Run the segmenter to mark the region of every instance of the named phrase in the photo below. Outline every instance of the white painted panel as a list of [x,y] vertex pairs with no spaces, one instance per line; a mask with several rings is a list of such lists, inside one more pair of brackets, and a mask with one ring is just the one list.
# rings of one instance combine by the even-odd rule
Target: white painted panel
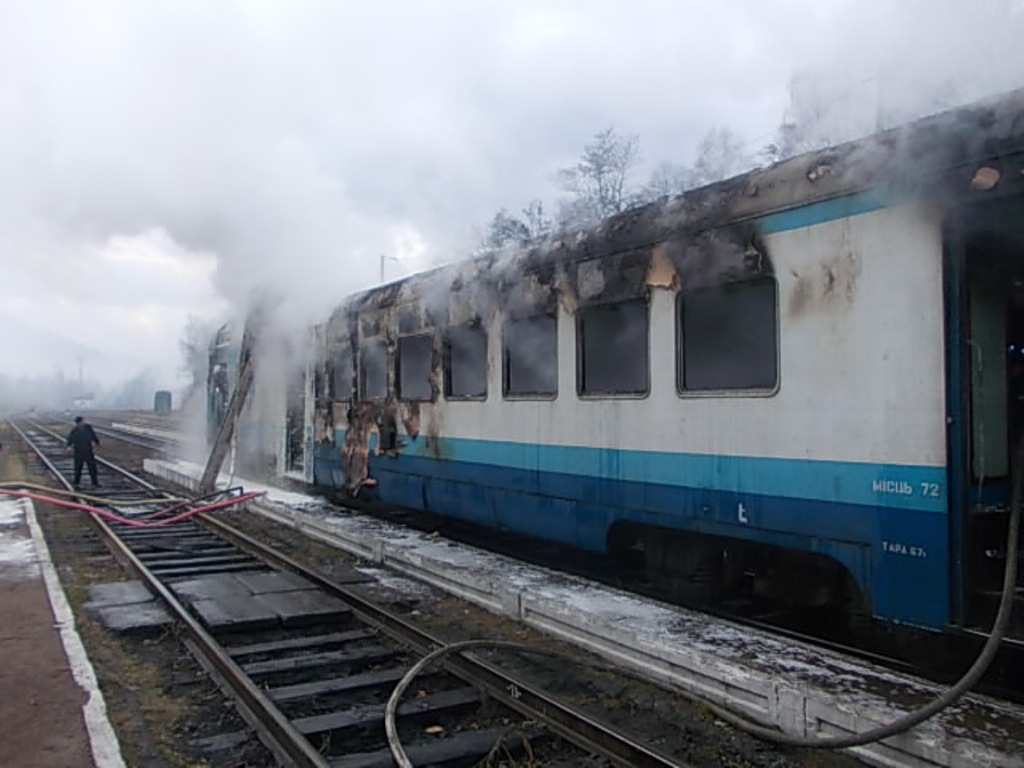
[[944,357],[941,224],[937,211],[915,203],[767,236],[766,242],[778,281],[780,338],[779,392],[772,396],[679,397],[675,383],[675,292],[655,287],[651,300],[651,391],[647,397],[593,400],[576,397],[575,318],[562,307],[559,311],[559,396],[552,401],[504,401],[501,396],[501,351],[497,317],[490,327],[489,395],[486,402],[443,402],[424,408],[441,436],[662,451],[882,463],[941,465],[945,462]]

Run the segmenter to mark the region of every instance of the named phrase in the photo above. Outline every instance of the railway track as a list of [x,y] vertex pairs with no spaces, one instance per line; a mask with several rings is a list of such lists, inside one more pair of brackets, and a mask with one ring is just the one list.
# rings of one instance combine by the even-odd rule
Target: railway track
[[[627,589],[635,594],[695,609],[714,617],[740,623],[755,630],[764,631],[799,642],[804,642],[886,667],[902,674],[913,674],[941,683],[956,679],[951,671],[966,665],[975,654],[987,635],[938,638],[921,635],[917,641],[929,651],[908,654],[904,645],[892,643],[889,634],[851,632],[842,620],[832,616],[798,615],[778,611],[778,606],[759,606],[750,600],[728,605],[694,604],[680,600],[648,583],[643,568],[615,560],[610,567],[608,557],[554,546],[525,537],[485,529],[454,519],[429,514],[374,507],[365,511],[379,518],[428,532],[436,531],[448,538],[506,554],[511,557]],[[164,455],[172,455],[179,444],[173,432],[151,428],[154,422],[144,414],[125,419],[109,418],[103,420],[105,433]],[[1024,646],[1019,640],[1005,639],[1002,661],[981,687],[983,691],[998,698],[1021,703],[1024,699],[1020,683],[1019,660]],[[146,434],[141,443],[132,439],[138,434]]]
[[[206,513],[192,513],[197,505],[235,504],[245,496],[201,500],[185,505],[109,461],[101,460],[102,486],[90,500],[93,521],[108,547],[169,611],[203,664],[232,698],[248,724],[281,764],[302,766],[473,765],[498,751],[502,754],[526,753],[533,764],[675,766],[681,763],[504,670],[478,652],[483,642],[454,648],[338,582],[321,577]],[[68,487],[71,460],[64,451],[63,437],[35,423],[16,427],[50,472]],[[409,671],[428,654],[444,655],[439,664],[411,675]],[[209,743],[228,744],[240,735],[227,733]],[[400,699],[397,692],[415,682],[415,694]]]
[[[500,573],[492,572],[484,562],[474,563],[472,576],[480,588],[470,587],[465,594],[457,588],[453,592],[469,599],[434,596],[424,596],[422,583],[393,578],[397,572],[420,574],[428,583],[439,583],[429,573],[432,566],[449,560],[443,552],[449,547],[432,530],[425,540],[438,550],[432,554],[412,543],[411,558],[406,565],[400,553],[406,545],[404,535],[396,530],[397,538],[392,541],[388,533],[361,516],[348,517],[344,512],[323,504],[288,511],[288,502],[279,497],[274,503],[257,505],[250,511],[230,511],[223,517],[219,515],[212,523],[228,518],[238,529],[247,531],[255,538],[265,541],[274,552],[286,552],[328,578],[331,583],[340,583],[377,603],[382,601],[420,626],[427,625],[453,645],[466,637],[524,637],[522,623],[559,628],[576,612],[571,606],[567,614],[563,608],[550,604],[549,586],[559,593],[558,581],[530,584],[534,579],[506,564]],[[592,644],[594,628],[605,626],[609,618],[619,621],[618,610],[610,605],[602,605],[601,598],[588,592],[577,596],[565,594],[557,605],[588,607],[584,610],[588,618],[569,635],[557,630],[553,634],[588,648],[597,649],[599,654],[612,659],[631,659],[626,665],[644,670],[644,679],[673,680],[691,675],[698,690],[702,690],[707,672],[712,669],[719,670],[721,685],[736,686],[737,693],[726,707],[743,710],[752,695],[755,701],[765,684],[774,691],[774,678],[762,678],[764,662],[770,660],[768,664],[786,678],[790,662],[808,665],[809,698],[805,702],[798,683],[794,682],[797,701],[789,702],[788,685],[780,682],[778,713],[801,712],[812,706],[817,720],[809,720],[808,730],[848,729],[845,712],[850,703],[844,696],[842,705],[837,698],[835,715],[820,708],[820,704],[810,702],[813,697],[821,695],[823,701],[831,701],[835,693],[827,688],[817,691],[816,681],[835,673],[843,680],[849,679],[851,669],[845,660],[820,657],[806,649],[786,646],[768,638],[751,638],[749,643],[736,637],[722,647],[726,657],[754,653],[750,668],[719,669],[723,658],[717,652],[710,657],[699,649],[700,665],[689,672],[690,651],[675,651],[677,643],[695,643],[697,649],[705,647],[709,637],[719,637],[718,630],[708,627],[694,615],[693,634],[689,631],[690,620],[685,613],[665,616],[668,635],[657,641],[658,619],[653,625],[642,620],[634,634],[627,625],[608,624],[601,632],[608,632],[607,640]],[[592,669],[558,660],[519,652],[501,652],[501,668],[512,669],[538,682],[537,688],[558,691],[560,696],[567,695],[583,710],[615,723],[620,731],[645,734],[647,741],[662,750],[657,756],[701,766],[727,764],[747,765],[753,768],[818,765],[852,765],[858,761],[851,755],[832,752],[826,758],[822,751],[812,750],[806,753],[768,747],[734,731],[725,729],[701,707],[692,707],[672,694],[653,694],[624,681],[620,670],[594,675]],[[613,764],[649,764],[607,757],[594,757],[579,751],[567,758],[563,755],[566,741],[549,735],[537,725],[527,732],[528,724],[541,722],[530,719],[524,722],[523,731],[516,731],[511,716],[501,714],[495,708],[501,705],[498,695],[485,694],[491,708],[465,711],[461,716],[453,712],[451,721],[440,721],[426,714],[426,720],[413,720],[406,724],[406,734],[398,733],[398,743],[439,740],[466,730],[477,731],[496,724],[485,717],[493,715],[504,729],[512,728],[520,744],[525,732],[529,744],[521,758],[494,761],[491,754],[479,765],[494,766],[502,765],[591,766]],[[485,595],[489,585],[505,584],[508,578],[513,598],[519,589],[520,617],[503,628],[491,618],[472,617],[468,603],[491,606],[484,613],[493,618],[495,612],[506,615],[505,591],[500,589],[489,597]],[[340,757],[330,752],[336,739],[361,738],[362,734],[358,729],[353,733],[329,734],[316,738],[316,746],[327,755],[328,764],[344,765]],[[988,755],[988,764],[1000,764],[1006,752],[990,748],[983,735],[978,741],[958,745],[957,749],[977,749]],[[409,655],[401,662],[408,667],[417,657],[443,645],[435,636],[433,645],[428,641],[418,648],[412,641],[399,644]],[[914,756],[922,749],[928,753],[930,739],[937,738],[935,729],[925,730],[920,737],[914,737],[900,750]],[[374,579],[361,583],[350,583],[351,569],[342,562],[348,558],[343,551],[355,554],[354,563],[361,574],[372,574]],[[891,684],[885,673],[864,669],[864,691],[873,690],[876,678],[882,686]],[[428,668],[425,683],[411,687],[417,700],[431,693],[435,684],[434,672]],[[186,474],[169,467],[165,474],[158,463],[151,467],[177,485],[189,485]],[[886,721],[888,709],[877,709],[878,704],[865,699],[858,704],[858,709]],[[438,573],[441,582],[460,581],[459,571],[464,565],[453,559],[454,572],[444,571]],[[219,739],[221,744],[245,737],[241,733],[225,732]],[[951,717],[1004,717],[1002,713],[976,714],[972,705],[970,715],[960,714]],[[376,755],[369,758],[387,760],[369,764],[394,765],[394,757]],[[767,713],[772,726],[787,730],[782,721],[771,721],[773,711],[769,702]],[[514,699],[533,686],[506,689]],[[274,532],[268,530],[275,520],[284,524],[284,529]],[[328,533],[337,527],[344,541],[339,541]],[[439,733],[432,739],[423,739],[427,728]],[[315,716],[321,713],[288,712],[298,717]],[[624,609],[627,615],[633,610],[648,611],[647,605]],[[871,754],[885,752],[885,746],[865,750]],[[370,529],[377,531],[369,541],[361,537]],[[562,685],[563,679],[572,681],[573,688],[567,691]],[[277,558],[282,569],[289,570],[289,561]],[[326,532],[327,547],[315,542]],[[261,762],[230,762],[234,765],[257,765]],[[616,649],[616,639],[627,642],[620,651]],[[907,690],[917,689],[916,683],[907,680]],[[228,764],[223,757],[213,760],[213,764]],[[570,659],[580,661],[578,652],[570,652]],[[494,607],[494,599],[502,599],[500,610]],[[635,659],[645,659],[643,667],[636,667]],[[495,651],[483,650],[492,662]],[[211,730],[204,726],[199,730],[205,737]],[[138,452],[129,447],[125,452],[130,456]],[[194,595],[185,602],[190,605],[197,599]],[[903,704],[897,695],[895,702],[899,708]],[[1017,733],[1015,724],[1010,726],[1010,733]],[[235,532],[228,528],[225,533],[230,537]],[[655,603],[649,607],[660,615]],[[727,637],[731,637],[729,629],[722,627]],[[618,597],[612,597],[612,604],[618,605]],[[589,624],[591,613],[597,624]],[[477,600],[479,588],[484,601]],[[1014,746],[1009,753],[1020,754]],[[230,756],[233,760],[239,752],[232,752]],[[114,451],[118,446],[112,445],[107,450]],[[540,752],[539,756],[533,752],[535,746]],[[308,689],[299,689],[302,694],[308,693]],[[244,546],[244,536],[238,539]]]
[[[124,413],[96,413],[90,420],[95,431],[102,438],[112,438],[158,455],[170,456],[178,452],[189,441],[181,435],[178,423],[166,417],[162,418],[135,412]],[[67,423],[69,430],[73,423],[70,417],[59,419]]]

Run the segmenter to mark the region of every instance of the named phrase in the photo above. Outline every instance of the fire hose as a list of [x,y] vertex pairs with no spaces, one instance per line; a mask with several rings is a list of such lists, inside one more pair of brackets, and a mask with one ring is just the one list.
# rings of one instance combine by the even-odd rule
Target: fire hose
[[[924,722],[950,706],[973,688],[980,680],[997,654],[1012,615],[1017,575],[1017,562],[1021,521],[1021,507],[1024,502],[1024,434],[1017,445],[1006,547],[1006,556],[1001,597],[993,626],[984,646],[972,665],[956,683],[927,704],[898,718],[887,724],[858,733],[828,738],[794,736],[753,722],[699,696],[684,692],[684,696],[707,707],[715,716],[733,726],[762,740],[786,746],[821,749],[839,749],[856,747],[878,742],[904,732]],[[449,654],[479,647],[514,647],[533,653],[538,651],[522,644],[501,641],[471,640],[442,647],[427,655],[409,670],[393,691],[387,703],[385,714],[385,729],[392,754],[398,764],[404,768],[411,765],[399,739],[395,720],[400,696],[416,676],[428,665]]]
[[[245,503],[261,496],[265,495],[266,491],[254,491],[238,494],[226,499],[197,506],[192,506],[180,512],[173,513],[185,506],[194,504],[196,500],[175,498],[158,501],[170,501],[171,505],[140,516],[129,516],[90,504],[59,497],[63,495],[82,499],[82,494],[73,494],[46,488],[46,492],[21,490],[27,484],[14,484],[8,483],[0,485],[0,494],[18,498],[28,498],[42,503],[89,512],[105,520],[135,527],[156,527],[180,521],[201,513],[210,512]],[[125,502],[115,504],[101,497],[85,497],[113,507],[126,506],[151,505],[154,501],[143,501]],[[206,497],[222,495],[228,491],[219,491]],[[170,515],[157,519],[158,515]],[[41,486],[30,486],[38,489]]]

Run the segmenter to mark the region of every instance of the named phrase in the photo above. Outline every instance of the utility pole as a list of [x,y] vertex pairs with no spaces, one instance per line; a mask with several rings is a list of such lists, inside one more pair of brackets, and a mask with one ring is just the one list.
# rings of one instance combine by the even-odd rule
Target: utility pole
[[238,375],[227,407],[225,416],[218,429],[199,487],[200,493],[209,493],[215,490],[217,477],[228,452],[238,419],[250,390],[254,377],[254,362],[253,355],[256,336],[263,323],[263,307],[258,305],[250,312],[246,322],[240,351]]
[[380,257],[380,283],[385,283],[385,261],[388,260],[398,262],[399,260],[398,258],[381,254]]

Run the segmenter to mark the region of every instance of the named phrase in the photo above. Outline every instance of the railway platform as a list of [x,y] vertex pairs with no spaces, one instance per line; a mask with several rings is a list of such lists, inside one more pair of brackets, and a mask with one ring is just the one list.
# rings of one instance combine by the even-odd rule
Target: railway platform
[[14,501],[0,498],[0,615],[4,616],[0,637],[0,721],[5,735],[0,740],[0,765],[24,768],[65,768],[69,766],[94,766],[98,768],[123,768],[119,745],[106,713],[106,707],[91,666],[75,629],[74,619],[50,559],[31,501],[22,499]]
[[[889,723],[942,693],[931,683],[831,651],[745,627],[693,611],[657,603],[578,578],[527,565],[356,514],[345,514],[313,497],[267,488],[235,477],[232,483],[269,493],[250,509],[376,564],[385,565],[594,652],[669,687],[693,694],[789,734],[822,738],[866,731]],[[1021,766],[1024,753],[1024,707],[972,693],[921,726],[883,741],[856,748],[853,753],[868,764],[882,766]],[[196,484],[202,468],[187,462],[146,461],[149,472],[187,487]]]

